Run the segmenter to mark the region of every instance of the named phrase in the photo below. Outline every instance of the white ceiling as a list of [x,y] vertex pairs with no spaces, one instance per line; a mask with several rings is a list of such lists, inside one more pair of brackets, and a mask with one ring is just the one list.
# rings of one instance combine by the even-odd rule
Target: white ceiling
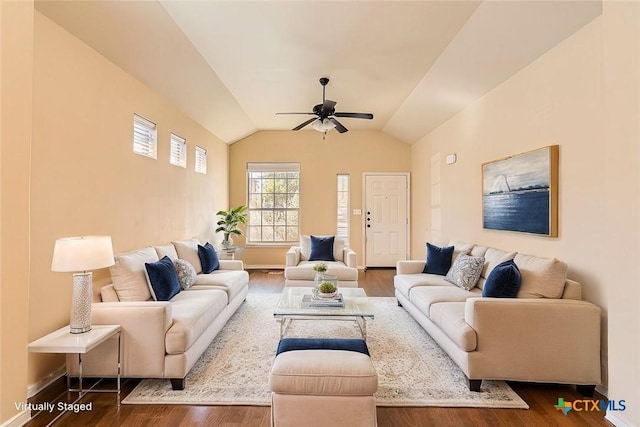
[[601,1],[197,1],[74,1],[36,0],[36,8],[119,66],[156,90],[224,141],[232,143],[258,130],[271,129],[290,129],[310,117],[306,116],[275,116],[275,112],[308,111],[322,100],[322,89],[317,79],[324,76],[332,79],[326,89],[327,98],[338,102],[335,111],[372,112],[375,120],[340,119],[349,130],[377,129],[410,143],[415,142],[600,14]]

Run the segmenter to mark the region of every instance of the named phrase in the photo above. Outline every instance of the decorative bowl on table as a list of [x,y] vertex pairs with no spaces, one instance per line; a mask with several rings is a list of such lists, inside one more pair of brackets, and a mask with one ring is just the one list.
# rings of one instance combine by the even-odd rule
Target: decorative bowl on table
[[322,298],[335,298],[337,294],[337,287],[335,281],[325,280],[318,285],[317,290],[317,295]]

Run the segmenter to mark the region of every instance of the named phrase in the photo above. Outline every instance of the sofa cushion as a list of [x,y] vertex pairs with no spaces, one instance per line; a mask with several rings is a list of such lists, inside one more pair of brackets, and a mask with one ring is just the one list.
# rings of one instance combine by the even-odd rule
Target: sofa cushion
[[476,349],[477,345],[477,336],[475,331],[465,320],[465,302],[443,302],[434,304],[430,307],[430,319],[461,349],[468,352]]
[[116,292],[120,301],[145,301],[151,299],[151,294],[147,282],[145,271],[145,263],[150,262],[155,262],[159,260],[156,251],[151,247],[147,247],[139,250],[117,255],[115,258],[115,264],[110,267],[111,278]]
[[181,288],[173,262],[167,255],[158,261],[151,263],[145,263],[145,268],[146,276],[150,292],[154,300],[159,301],[168,301],[173,297],[180,292]]
[[452,285],[447,282],[447,286],[417,286],[411,289],[409,297],[410,302],[414,304],[423,314],[430,318],[430,309],[433,304],[444,302],[462,302],[471,297],[481,297],[481,290],[477,288],[473,288],[470,292]]
[[[312,267],[317,263],[313,261],[303,261],[294,267],[287,267],[285,270],[285,278],[291,280],[306,280],[313,281],[315,278],[315,272]],[[356,268],[348,267],[342,262],[335,261],[333,262],[327,261],[326,263],[328,268],[326,273],[335,276],[340,280],[347,281],[356,281],[358,278],[358,271]]]
[[165,256],[167,256],[173,261],[174,261],[179,258],[178,257],[175,247],[173,244],[169,243],[169,244],[158,246],[153,246],[153,247],[156,252],[159,259],[161,259]]
[[194,238],[192,239],[172,242],[176,250],[178,257],[187,261],[193,265],[197,273],[202,273],[202,266],[199,258],[198,251],[198,247],[199,243],[198,239]]
[[485,260],[485,264],[480,276],[486,279],[494,268],[499,264],[505,261],[511,260],[515,258],[517,252],[507,252],[499,249],[493,248],[487,248],[484,255]]
[[214,248],[208,241],[204,246],[198,244],[198,256],[200,260],[202,268],[202,273],[208,274],[220,268],[219,258]]
[[[311,254],[311,236],[307,235],[300,235],[300,251],[301,261],[308,261]],[[344,261],[344,255],[345,243],[344,239],[340,238],[336,236],[334,239],[333,248],[333,256],[335,261]],[[320,237],[331,237],[329,236],[317,236]]]
[[195,269],[188,261],[181,259],[174,259],[174,266],[182,289],[185,290],[191,287],[195,283],[197,276]]
[[335,236],[331,236],[323,237],[311,235],[310,237],[311,245],[311,251],[308,261],[335,261],[333,253],[333,248],[334,244]]
[[215,320],[222,311],[227,306],[228,300],[227,295],[223,290],[211,289],[194,291],[190,290],[178,293],[171,301],[171,306],[173,322],[166,334],[165,339],[166,352],[169,354],[180,354],[185,352],[202,334]]
[[447,246],[454,246],[454,251],[452,257],[452,262],[454,262],[460,254],[470,254],[471,250],[475,247],[475,244],[467,242],[450,240]]
[[227,294],[230,301],[237,295],[242,292],[242,290],[248,286],[249,278],[249,274],[243,270],[216,270],[208,274],[201,274],[197,275],[196,282],[189,290],[195,290],[211,288],[224,290]]
[[521,275],[517,266],[513,260],[509,260],[499,264],[492,270],[484,285],[482,293],[483,297],[515,298],[520,288],[521,282]]
[[561,298],[564,290],[568,267],[567,264],[556,259],[544,258],[522,254],[517,254],[514,260],[520,271],[522,280],[520,289],[517,295],[518,298]]
[[427,286],[451,286],[449,282],[446,281],[444,276],[431,274],[418,273],[420,274],[402,274],[394,276],[394,288],[403,295],[408,298],[410,297],[410,292],[414,287]]
[[427,257],[425,267],[422,273],[433,274],[446,275],[451,266],[454,248],[453,246],[443,247],[439,247],[427,242]]
[[475,287],[478,280],[484,264],[484,257],[474,257],[467,255],[464,253],[460,253],[447,273],[445,279],[446,280],[465,290],[469,290],[474,287]]

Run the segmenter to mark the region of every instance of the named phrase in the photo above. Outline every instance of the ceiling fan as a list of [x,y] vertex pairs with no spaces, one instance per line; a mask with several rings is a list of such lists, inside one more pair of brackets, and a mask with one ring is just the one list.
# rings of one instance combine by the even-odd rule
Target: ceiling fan
[[349,130],[337,120],[336,117],[367,119],[373,119],[373,114],[367,113],[335,112],[335,108],[336,102],[331,100],[325,99],[325,88],[329,81],[327,77],[321,77],[319,81],[323,89],[323,99],[322,103],[314,106],[311,112],[296,112],[276,113],[277,115],[282,114],[292,114],[313,115],[316,116],[300,124],[291,130],[297,131],[310,124],[314,129],[323,133],[323,139],[327,132],[334,128],[341,134]]

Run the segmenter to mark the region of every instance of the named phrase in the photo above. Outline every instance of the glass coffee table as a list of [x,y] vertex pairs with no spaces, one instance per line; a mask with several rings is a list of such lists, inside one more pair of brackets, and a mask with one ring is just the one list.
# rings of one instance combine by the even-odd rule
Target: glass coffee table
[[294,320],[316,320],[320,319],[335,320],[347,320],[356,321],[362,334],[363,338],[366,342],[366,321],[374,318],[374,311],[363,288],[339,288],[338,292],[342,295],[344,302],[343,307],[329,306],[315,307],[308,301],[313,293],[313,287],[285,287],[278,303],[274,311],[274,316],[280,323],[280,338],[283,338],[290,323]]

